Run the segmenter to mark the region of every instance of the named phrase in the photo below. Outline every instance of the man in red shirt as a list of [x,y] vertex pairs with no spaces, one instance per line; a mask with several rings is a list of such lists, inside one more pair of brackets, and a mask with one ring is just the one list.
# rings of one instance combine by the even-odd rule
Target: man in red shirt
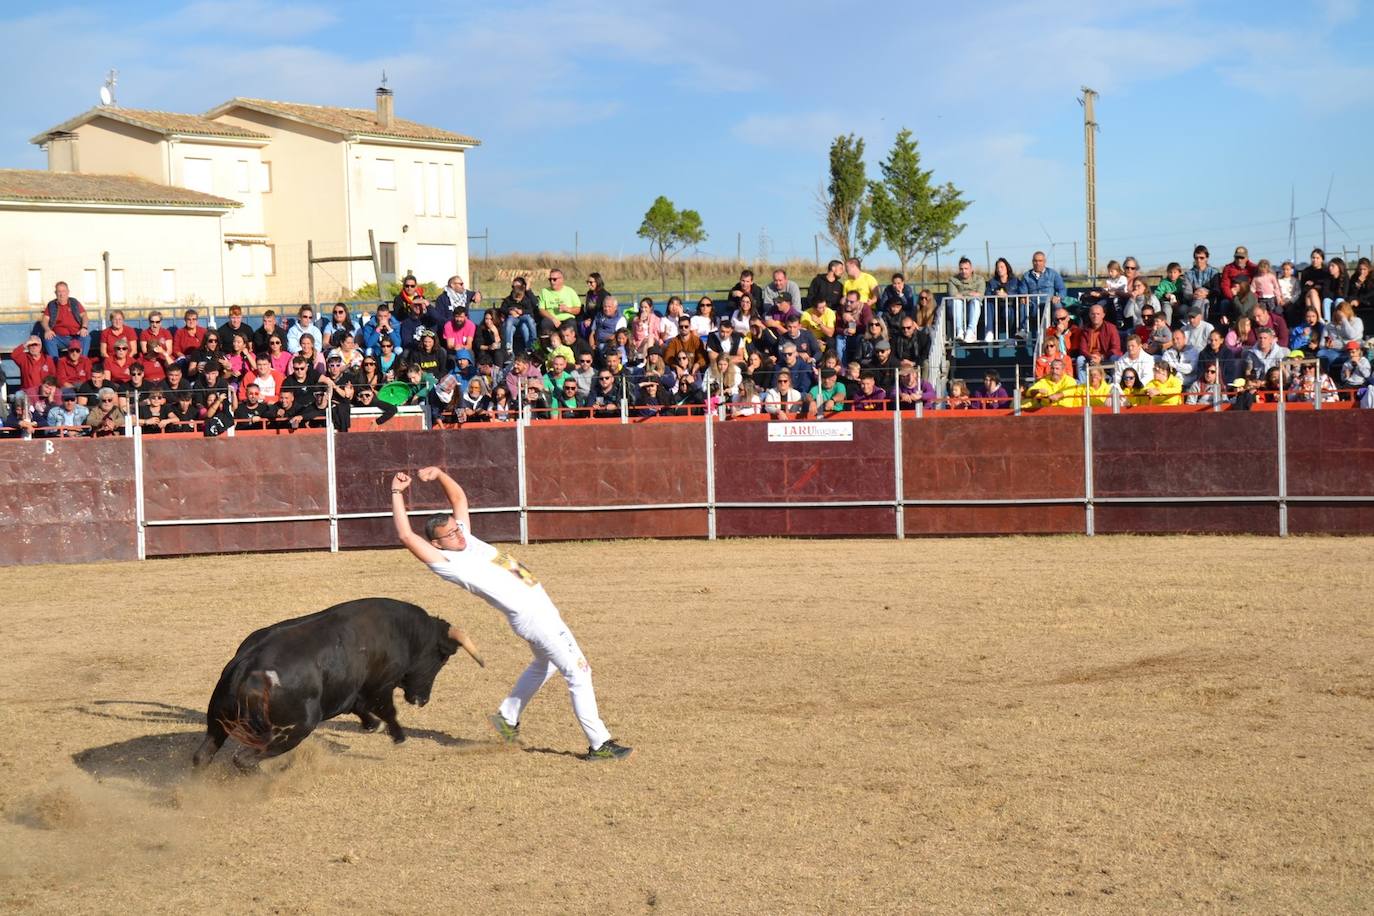
[[1071,336],[1073,355],[1077,357],[1077,368],[1080,375],[1087,366],[1110,365],[1122,356],[1122,346],[1119,331],[1115,325],[1105,320],[1105,308],[1099,304],[1093,304],[1089,310],[1087,323],[1076,330]]
[[23,345],[15,347],[11,354],[11,358],[19,368],[21,389],[32,397],[38,390],[44,378],[56,375],[56,368],[54,360],[43,352],[44,342],[32,334]]
[[78,300],[70,297],[68,284],[59,281],[55,286],[55,299],[49,302],[40,316],[39,321],[43,328],[43,345],[50,359],[55,362],[65,350],[70,339],[74,337],[79,338],[84,354],[91,343],[84,308]]
[[1244,246],[1237,246],[1234,253],[1234,259],[1222,269],[1220,284],[1223,297],[1228,301],[1234,299],[1234,282],[1241,274],[1253,279],[1259,270],[1255,263],[1248,259],[1248,249]]
[[179,359],[184,358],[190,352],[201,349],[208,333],[205,328],[198,326],[199,315],[196,309],[187,309],[184,315],[184,324],[182,328],[177,330],[173,338],[173,355]]
[[76,339],[69,340],[66,356],[57,363],[55,373],[60,388],[76,388],[91,378],[92,368],[92,361],[83,355],[80,341]]
[[99,357],[103,360],[110,359],[113,354],[115,340],[122,339],[129,341],[131,352],[136,352],[138,348],[138,335],[135,329],[125,323],[125,317],[122,311],[116,310],[110,313],[110,326],[100,332],[99,341]]
[[271,367],[271,358],[267,355],[263,354],[256,357],[256,371],[251,370],[244,374],[241,385],[241,396],[246,398],[249,386],[257,385],[263,402],[271,404],[277,403],[285,380],[285,376]]

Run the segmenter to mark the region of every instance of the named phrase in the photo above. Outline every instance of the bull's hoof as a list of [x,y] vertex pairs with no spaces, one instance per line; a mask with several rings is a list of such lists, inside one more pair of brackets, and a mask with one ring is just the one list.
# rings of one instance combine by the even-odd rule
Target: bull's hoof
[[375,732],[380,728],[382,724],[381,720],[374,716],[368,715],[360,716],[360,730],[363,732]]
[[404,732],[398,731],[391,733],[390,736],[394,744],[400,744],[405,742],[407,737]]

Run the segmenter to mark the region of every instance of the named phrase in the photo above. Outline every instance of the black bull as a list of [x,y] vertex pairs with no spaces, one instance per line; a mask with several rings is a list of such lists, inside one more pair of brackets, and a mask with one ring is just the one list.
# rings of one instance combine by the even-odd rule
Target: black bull
[[364,730],[374,730],[383,721],[394,743],[405,741],[405,733],[397,721],[393,693],[399,685],[407,702],[422,707],[428,702],[437,673],[460,647],[484,664],[464,632],[415,605],[391,599],[373,597],[343,603],[314,614],[280,622],[256,631],[245,639],[223,671],[207,708],[207,735],[193,756],[195,767],[206,765],[229,736],[245,747],[233,759],[244,767],[291,750],[309,735],[320,722],[350,712],[358,715]]

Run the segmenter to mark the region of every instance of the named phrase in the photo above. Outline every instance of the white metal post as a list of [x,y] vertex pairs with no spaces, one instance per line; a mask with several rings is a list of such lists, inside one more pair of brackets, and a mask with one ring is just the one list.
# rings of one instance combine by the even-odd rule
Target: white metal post
[[[894,498],[896,537],[900,540],[905,539],[904,524],[904,489],[902,435],[899,395],[893,414]],[[923,402],[919,398],[916,403],[917,416],[919,416]]]
[[1085,534],[1090,537],[1095,536],[1094,485],[1093,470],[1093,458],[1094,460],[1091,399],[1085,389],[1083,427],[1084,457],[1084,478]]
[[142,440],[141,425],[136,423],[133,427],[132,438],[134,453],[134,462],[133,467],[136,535],[136,553],[139,560],[146,559],[145,515],[144,496],[144,465],[142,451]]
[[517,475],[520,543],[524,545],[528,544],[528,523],[526,473],[526,446],[525,442],[526,430],[524,423],[517,422],[516,427],[517,461]]
[[337,481],[336,466],[335,431],[332,420],[333,406],[332,396],[326,412],[326,452],[330,546],[330,552],[335,553],[339,551],[338,530]]
[[1279,537],[1288,537],[1288,513],[1287,500],[1288,494],[1286,444],[1286,409],[1281,391],[1276,410],[1277,436],[1277,456],[1279,527]]
[[708,540],[715,540],[717,536],[716,527],[714,447],[714,434],[713,430],[714,420],[713,412],[709,407],[709,398],[707,408],[705,412],[705,429],[706,457],[705,464]]

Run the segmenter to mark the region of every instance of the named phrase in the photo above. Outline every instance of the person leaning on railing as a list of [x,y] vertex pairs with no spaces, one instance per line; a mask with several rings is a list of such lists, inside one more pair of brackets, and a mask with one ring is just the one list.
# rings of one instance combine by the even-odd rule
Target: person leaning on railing
[[820,381],[809,391],[809,419],[822,419],[841,413],[845,410],[846,387],[840,380],[836,368],[825,366],[820,371]]
[[938,394],[933,385],[921,377],[916,364],[910,360],[903,360],[898,365],[898,370],[895,384],[889,382],[889,391],[895,390],[900,410],[914,410],[918,401],[926,409],[935,409]]
[[1060,402],[1071,395],[1077,384],[1073,377],[1066,371],[1065,361],[1061,358],[1051,361],[1047,375],[1029,385],[1024,392],[1032,407],[1058,406]]
[[114,388],[106,387],[99,390],[96,406],[89,411],[87,418],[87,424],[94,436],[100,437],[122,435],[124,428],[126,412],[118,403],[118,395]]
[[1213,406],[1227,403],[1228,380],[1223,378],[1219,363],[1213,362],[1202,365],[1196,380],[1187,388],[1185,402],[1190,405],[1202,405]]
[[90,410],[78,403],[75,390],[69,387],[65,387],[61,390],[58,402],[49,408],[46,418],[46,426],[55,430],[58,436],[69,437],[82,435]]

